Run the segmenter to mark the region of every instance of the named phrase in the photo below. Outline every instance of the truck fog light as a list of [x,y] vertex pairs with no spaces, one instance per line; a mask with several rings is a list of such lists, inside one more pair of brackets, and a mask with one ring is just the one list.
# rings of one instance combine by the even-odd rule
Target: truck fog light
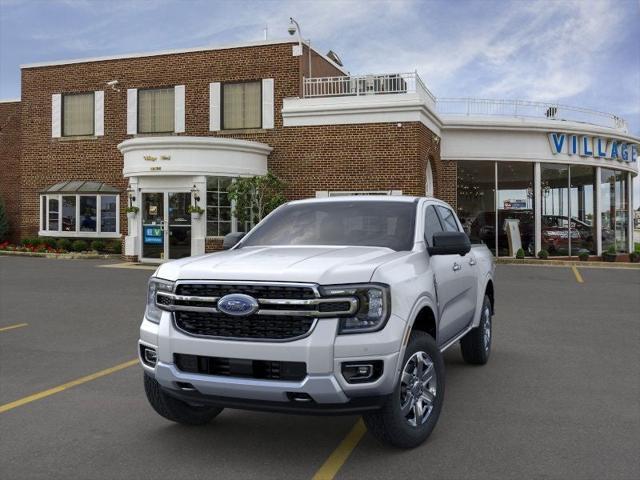
[[379,360],[374,361],[356,362],[347,362],[342,364],[342,375],[348,383],[364,383],[376,381],[381,376],[383,369],[383,362]]
[[143,362],[147,365],[151,367],[155,367],[157,360],[157,353],[155,349],[145,346],[141,346],[142,356]]

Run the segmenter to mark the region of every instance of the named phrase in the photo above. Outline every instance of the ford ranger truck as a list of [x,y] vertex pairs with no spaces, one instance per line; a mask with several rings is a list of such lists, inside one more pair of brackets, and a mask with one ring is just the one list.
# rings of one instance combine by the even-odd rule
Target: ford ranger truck
[[247,234],[231,233],[224,238],[225,251],[160,264],[149,282],[146,309],[140,330],[139,354],[144,373],[145,392],[152,407],[165,419],[193,426],[209,422],[226,408],[313,414],[361,414],[370,432],[384,443],[408,449],[424,442],[435,427],[444,401],[445,383],[444,351],[459,341],[465,362],[484,365],[490,356],[494,290],[494,260],[486,246],[471,244],[451,206],[432,198],[355,196],[293,201],[278,207]]

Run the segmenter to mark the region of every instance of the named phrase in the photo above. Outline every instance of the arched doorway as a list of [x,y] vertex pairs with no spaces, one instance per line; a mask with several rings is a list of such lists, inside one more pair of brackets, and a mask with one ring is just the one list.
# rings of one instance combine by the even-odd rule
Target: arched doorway
[[425,186],[425,196],[434,196],[434,186],[433,173],[430,159],[428,159],[426,167]]

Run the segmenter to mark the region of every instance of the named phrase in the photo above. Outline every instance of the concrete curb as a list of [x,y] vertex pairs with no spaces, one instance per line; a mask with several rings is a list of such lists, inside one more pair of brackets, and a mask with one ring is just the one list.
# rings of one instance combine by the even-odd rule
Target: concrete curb
[[81,253],[53,253],[31,252],[22,252],[16,251],[0,250],[0,255],[30,257],[40,257],[54,259],[70,260],[73,259],[121,259],[121,254]]
[[563,266],[572,266],[588,268],[628,269],[640,269],[640,263],[630,263],[626,262],[622,263],[597,261],[599,262],[587,261],[555,260],[525,259],[501,258],[496,258],[496,264],[518,265],[535,266],[554,266],[558,267]]

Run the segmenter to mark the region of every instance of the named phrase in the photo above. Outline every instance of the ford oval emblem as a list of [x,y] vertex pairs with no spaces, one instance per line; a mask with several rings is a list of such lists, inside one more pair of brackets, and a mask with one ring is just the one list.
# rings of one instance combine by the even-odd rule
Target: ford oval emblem
[[230,294],[224,296],[217,301],[217,309],[221,312],[233,316],[245,316],[253,314],[260,307],[256,299],[248,295],[242,294]]

